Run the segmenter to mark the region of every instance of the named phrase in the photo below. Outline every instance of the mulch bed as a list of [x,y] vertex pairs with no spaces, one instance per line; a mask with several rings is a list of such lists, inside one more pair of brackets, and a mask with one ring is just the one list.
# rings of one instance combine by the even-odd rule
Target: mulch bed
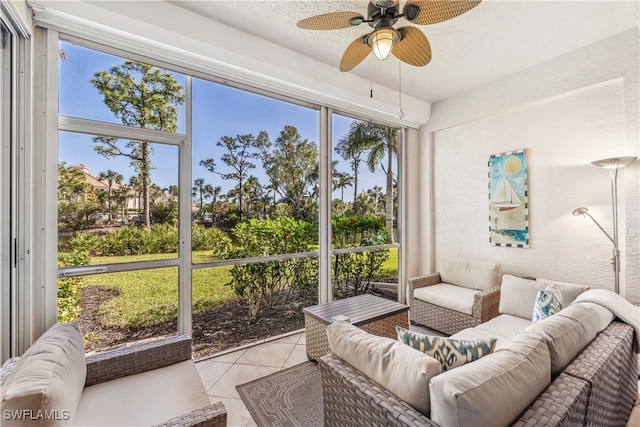
[[[302,307],[292,302],[276,309],[263,309],[258,318],[251,324],[247,323],[248,305],[244,298],[236,298],[220,305],[212,310],[195,314],[192,319],[193,357],[200,357],[260,340],[304,328],[304,317],[302,313]],[[117,291],[98,286],[87,286],[82,289],[82,308],[78,317],[78,323],[82,332],[88,339],[85,343],[85,352],[98,351],[122,345],[128,342],[166,335],[176,334],[177,329],[177,320],[137,329],[123,329],[105,326],[100,323],[97,312],[100,305],[118,295]]]
[[[290,302],[281,305],[277,308],[262,309],[257,319],[251,324],[247,323],[248,304],[244,298],[237,298],[221,304],[215,309],[193,315],[192,322],[193,354],[195,358],[213,354],[221,351],[304,328],[304,317],[301,305],[289,298]],[[98,286],[87,286],[81,290],[82,308],[78,317],[79,327],[87,339],[85,343],[85,351],[99,351],[123,345],[129,342],[167,335],[171,335],[177,333],[177,321],[167,322],[147,327],[135,329],[125,329],[103,326],[99,320],[97,312],[100,305],[118,295],[117,291]],[[397,295],[391,291],[375,290],[371,293],[396,301]]]

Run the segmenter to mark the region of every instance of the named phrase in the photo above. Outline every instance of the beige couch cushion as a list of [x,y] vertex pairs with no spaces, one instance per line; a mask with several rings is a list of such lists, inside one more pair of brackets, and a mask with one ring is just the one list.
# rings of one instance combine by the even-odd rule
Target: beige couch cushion
[[337,321],[327,327],[327,336],[331,352],[388,390],[423,414],[428,415],[430,409],[428,384],[431,377],[438,375],[441,371],[441,364],[435,359],[398,341],[388,338],[372,335],[344,321]]
[[463,258],[446,261],[440,267],[440,272],[441,282],[478,290],[486,290],[500,285],[501,281],[501,264],[487,261],[472,260]]
[[435,285],[418,288],[414,290],[414,298],[442,307],[470,315],[472,314],[474,299],[474,295],[480,291],[450,284],[441,283]]
[[515,336],[507,343],[492,353],[474,362],[446,372],[432,378],[429,385],[431,400],[431,419],[439,425],[448,427],[461,426],[490,426],[495,427],[509,425],[528,407],[547,386],[551,380],[549,351],[546,342],[539,336],[522,332]]
[[531,326],[527,330],[537,334],[544,338],[548,345],[551,358],[551,369],[553,376],[561,372],[581,351],[588,346],[598,333],[605,329],[614,318],[613,314],[607,309],[599,305],[588,303],[573,304],[554,315],[542,320]]
[[190,360],[161,368],[101,383],[85,388],[80,400],[74,425],[81,426],[150,426],[210,405],[210,401],[194,363]]
[[567,307],[579,294],[590,288],[585,286],[561,282],[555,282],[544,279],[536,280],[527,279],[505,274],[502,278],[501,293],[500,297],[499,310],[500,314],[508,314],[531,320],[533,312],[535,299],[539,290],[544,289],[551,283],[555,283],[560,291],[562,297],[563,307]]
[[451,338],[462,339],[466,339],[487,338],[492,337],[497,338],[496,349],[503,345],[509,338],[531,326],[531,320],[518,317],[506,314],[502,314],[473,328],[469,328],[461,331],[451,336]]
[[[2,386],[2,414],[6,411],[31,411],[32,416],[20,421],[13,419],[3,419],[2,426],[16,425],[25,426],[33,425],[46,426],[69,425],[70,420],[74,418],[79,399],[83,389],[86,377],[86,364],[82,336],[75,323],[62,323],[51,326],[24,354]],[[46,411],[51,420],[37,419],[37,414]]]

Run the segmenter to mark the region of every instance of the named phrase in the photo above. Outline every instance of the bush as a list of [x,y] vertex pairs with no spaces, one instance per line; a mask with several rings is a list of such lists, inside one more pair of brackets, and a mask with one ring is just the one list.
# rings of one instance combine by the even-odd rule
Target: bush
[[[340,253],[332,256],[332,281],[334,297],[338,299],[368,293],[374,280],[381,275],[383,263],[390,257],[387,249],[352,253]],[[389,243],[384,223],[384,218],[371,216],[343,216],[332,218],[332,228],[334,248],[341,248],[371,246]]]
[[[302,299],[307,300],[315,291],[317,295],[317,259],[315,262],[304,259],[291,259],[280,261],[272,261],[234,266],[230,271],[232,279],[228,284],[238,296],[246,296],[249,304],[249,322],[253,321],[257,316],[262,306],[272,307],[278,303],[278,297],[285,288],[297,290]],[[230,258],[247,258],[309,251],[309,242],[314,241],[318,231],[309,223],[291,218],[252,220],[238,224],[233,230],[233,234],[239,243],[226,255]]]
[[[169,224],[153,224],[149,229],[132,226],[123,226],[102,236],[97,236],[87,232],[78,233],[68,241],[68,248],[73,251],[85,251],[93,256],[123,256],[168,253],[178,253],[178,230],[176,226]],[[225,233],[215,227],[205,228],[200,225],[194,225],[192,233],[192,250],[213,250],[217,253],[225,254],[230,246],[230,240]]]
[[[78,277],[69,277],[65,278],[61,278],[57,280],[57,322],[70,322],[76,320],[81,307],[81,296],[82,278]],[[74,253],[58,253],[58,268],[85,265],[89,265],[90,258],[86,252],[78,252]]]

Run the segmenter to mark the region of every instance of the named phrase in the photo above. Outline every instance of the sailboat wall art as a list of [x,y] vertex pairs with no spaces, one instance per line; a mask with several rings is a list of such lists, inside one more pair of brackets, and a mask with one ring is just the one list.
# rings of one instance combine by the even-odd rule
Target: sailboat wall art
[[489,169],[489,216],[490,244],[498,246],[529,248],[528,196],[527,179],[527,162],[526,149],[491,155],[488,163]]

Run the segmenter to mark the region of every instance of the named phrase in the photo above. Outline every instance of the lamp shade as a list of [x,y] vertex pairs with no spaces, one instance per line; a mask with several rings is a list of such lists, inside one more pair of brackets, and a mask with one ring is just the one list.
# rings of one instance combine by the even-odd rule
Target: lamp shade
[[633,162],[637,157],[633,156],[628,156],[624,157],[618,157],[608,158],[591,162],[592,165],[603,168],[608,169],[614,169],[623,167]]
[[395,43],[399,38],[398,33],[392,28],[382,28],[377,30],[370,36],[369,43],[376,57],[380,60],[386,60],[388,57]]

